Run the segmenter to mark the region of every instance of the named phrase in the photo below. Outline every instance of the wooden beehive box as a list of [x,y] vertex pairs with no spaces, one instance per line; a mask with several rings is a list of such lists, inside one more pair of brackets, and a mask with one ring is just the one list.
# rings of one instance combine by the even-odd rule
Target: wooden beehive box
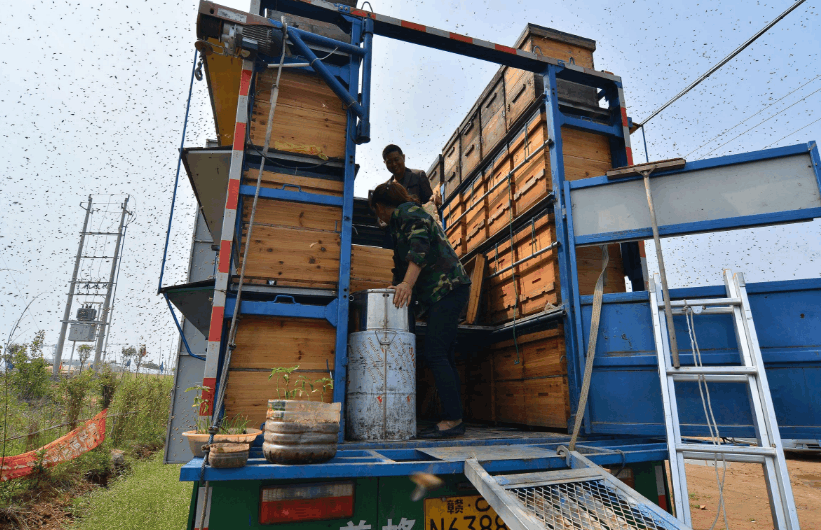
[[443,179],[443,162],[442,155],[438,154],[434,162],[429,169],[426,174],[428,178],[432,191],[434,191],[441,186]]
[[482,158],[482,147],[479,102],[476,103],[462,123],[459,129],[461,138],[460,142],[461,156],[460,160],[462,179],[463,181],[470,178],[471,173],[475,170]]
[[562,328],[552,329],[517,337],[516,341],[510,340],[497,344],[479,354],[478,358],[472,361],[466,373],[468,394],[466,398],[466,416],[472,420],[493,421],[565,429],[570,414],[565,349]]
[[465,236],[466,248],[466,253],[475,249],[487,239],[487,199],[486,195],[487,187],[487,180],[484,174],[479,173],[461,195],[466,211],[464,224],[466,228]]
[[454,195],[461,182],[461,136],[458,129],[453,135],[446,145],[443,151],[443,176],[445,185],[444,198],[447,200]]
[[[280,83],[280,88],[275,110],[270,148],[276,150],[329,158],[343,158],[345,154],[347,114],[340,100],[318,76],[294,71],[283,71]],[[256,77],[253,110],[249,125],[249,136],[252,144],[256,146],[264,146],[266,129],[270,105],[270,94],[276,73],[273,69],[258,73]]]
[[512,167],[509,152],[505,149],[499,153],[489,168],[488,185],[487,212],[488,237],[492,236],[508,225],[512,213],[511,209],[512,183],[510,174]]
[[505,86],[501,70],[493,79],[483,94],[480,98],[480,114],[483,156],[490,153],[504,136],[507,130],[506,117]]
[[[324,320],[244,316],[237,327],[236,346],[232,356],[225,396],[225,416],[230,419],[238,414],[246,416],[251,427],[258,427],[265,419],[267,400],[277,398],[276,382],[267,378],[274,367],[300,367],[295,376],[301,374],[312,380],[328,376],[327,366],[333,367],[335,360],[335,328]],[[319,393],[307,396],[297,396],[296,399],[319,401],[322,397]],[[325,392],[324,402],[332,402],[332,392]]]

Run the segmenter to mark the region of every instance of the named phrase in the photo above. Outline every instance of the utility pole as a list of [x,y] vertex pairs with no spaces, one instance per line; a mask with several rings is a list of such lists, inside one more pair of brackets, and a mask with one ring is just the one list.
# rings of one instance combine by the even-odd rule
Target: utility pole
[[104,343],[106,339],[108,331],[107,327],[109,323],[109,310],[113,288],[118,267],[123,232],[127,211],[127,206],[129,198],[127,195],[122,205],[121,219],[120,220],[110,274],[108,286],[100,320],[101,324],[97,339],[97,343],[94,360],[94,370],[96,374],[99,370],[99,364]]
[[56,347],[53,365],[53,371],[52,376],[59,377],[59,369],[69,321],[71,314],[71,310],[82,254],[88,224],[92,209],[92,198],[89,194],[85,218],[75,262],[72,278],[69,289],[68,297],[63,318],[58,342]]

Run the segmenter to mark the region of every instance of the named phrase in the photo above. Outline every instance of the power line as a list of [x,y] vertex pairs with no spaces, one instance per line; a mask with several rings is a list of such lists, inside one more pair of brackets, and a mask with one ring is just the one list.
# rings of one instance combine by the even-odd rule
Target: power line
[[731,142],[750,131],[758,127],[764,123],[788,110],[799,103],[804,101],[811,96],[816,93],[821,92],[821,88],[820,88],[809,94],[803,98],[795,102],[789,106],[774,114],[724,143],[714,148],[710,151],[705,154],[705,156],[710,154]]
[[792,132],[785,136],[766,146],[765,149],[770,147],[771,146],[792,135],[797,133],[813,124],[818,122],[821,121],[821,118],[819,118],[798,129]]
[[754,114],[746,118],[732,127],[715,136],[700,146],[683,156],[686,159],[690,155],[708,145],[716,139],[728,133],[737,127],[768,109],[809,84],[820,77],[821,77],[821,73],[819,75],[800,86],[774,102],[766,106]]
[[665,109],[703,81],[710,76],[745,49],[791,12],[807,0],[798,0],[791,6],[749,39],[720,61],[704,74],[655,111],[646,119],[642,122],[638,124],[638,127],[642,127],[653,118]]

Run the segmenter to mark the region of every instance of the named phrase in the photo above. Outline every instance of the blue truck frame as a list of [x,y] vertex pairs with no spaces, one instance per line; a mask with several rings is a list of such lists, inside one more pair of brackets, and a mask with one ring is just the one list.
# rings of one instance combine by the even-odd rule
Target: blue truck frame
[[[566,340],[571,410],[577,410],[589,330],[592,298],[580,295],[575,260],[576,246],[642,240],[650,235],[641,231],[574,237],[571,197],[573,189],[610,184],[605,176],[570,182],[565,180],[561,130],[562,126],[606,135],[610,141],[614,167],[633,164],[621,79],[617,76],[444,31],[322,1],[279,0],[279,10],[341,25],[350,30],[350,44],[298,30],[291,35],[297,50],[314,65],[314,71],[349,105],[342,199],[306,193],[300,189],[262,190],[260,198],[342,206],[340,271],[337,295],[326,305],[302,304],[283,294],[264,300],[242,301],[238,309],[235,296],[228,292],[225,315],[226,325],[236,310],[244,314],[323,319],[336,326],[336,342],[334,400],[345,408],[348,302],[356,144],[369,141],[371,61],[374,34],[538,73],[544,77],[543,104],[547,114],[548,140],[557,240],[563,318]],[[584,416],[585,445],[596,449],[590,459],[603,466],[665,460],[667,456],[660,393],[648,292],[605,294],[590,398]],[[758,332],[783,438],[821,438],[821,404],[817,393],[821,386],[821,280],[801,280],[748,285],[754,318],[762,325]],[[566,467],[555,451],[568,437],[547,434],[538,437],[429,442],[341,443],[338,455],[325,465],[279,466],[266,463],[257,444],[246,467],[235,469],[202,468],[202,459],[195,458],[182,467],[180,480],[194,482],[296,480],[401,476],[421,471],[437,474],[463,474],[463,462],[434,459],[424,451],[435,447],[488,446],[500,445],[545,451],[540,457],[523,455],[482,463],[490,473]],[[818,208],[659,228],[664,237],[821,218]],[[610,118],[608,123],[566,114],[558,108],[557,81],[565,80],[598,89],[599,97],[607,100]],[[730,317],[709,316],[699,334],[705,364],[729,364],[735,361]],[[754,437],[744,396],[740,389],[721,398],[715,414],[724,434],[739,437]],[[710,166],[724,166],[809,151],[818,185],[821,189],[821,162],[815,142],[809,144],[688,163],[682,172]],[[679,401],[684,435],[707,435],[694,389],[683,388]],[[321,65],[305,42],[334,46],[350,54],[347,66]],[[671,297],[720,297],[725,294],[722,286],[672,290]],[[238,210],[242,212],[242,200],[254,196],[254,187],[241,185]],[[257,68],[265,68],[277,59],[258,55]],[[680,343],[684,363],[690,357],[688,342]],[[235,227],[235,246],[242,238],[240,218]],[[223,333],[220,367],[225,354],[227,333]],[[252,153],[245,153],[245,168],[253,164]],[[686,336],[683,319],[674,323]],[[268,19],[271,28],[280,29],[280,22]]]

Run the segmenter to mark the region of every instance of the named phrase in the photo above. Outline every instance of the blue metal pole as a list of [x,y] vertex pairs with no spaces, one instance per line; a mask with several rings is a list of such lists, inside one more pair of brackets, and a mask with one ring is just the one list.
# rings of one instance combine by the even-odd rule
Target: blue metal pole
[[[345,434],[346,374],[348,359],[347,345],[348,339],[347,333],[350,287],[354,182],[356,171],[355,164],[356,144],[355,140],[356,130],[356,120],[353,110],[349,107],[346,140],[346,150],[341,232],[340,266],[338,284],[334,382],[333,401],[341,403],[342,411],[340,425],[339,441],[343,443]],[[348,83],[350,91],[355,93],[358,89],[359,71],[358,60],[352,57],[349,63]],[[360,42],[362,28],[362,20],[352,19],[352,42]],[[363,85],[363,91],[369,91],[371,86]]]
[[181,166],[182,152],[184,145],[193,87],[193,83],[195,75],[198,52],[195,48],[194,60],[192,66],[192,70],[189,88],[189,93],[187,102],[181,142],[178,157],[178,162],[170,211],[163,256],[160,274],[157,295],[161,290],[165,267],[170,236],[170,232],[172,223]]
[[164,297],[167,303],[175,324],[179,332],[187,352],[191,356],[202,361],[206,361],[205,357],[199,356],[192,353],[188,344],[182,328],[173,309],[172,305],[169,299],[167,294],[164,293]]
[[373,21],[367,18],[364,22],[364,33],[363,37],[365,53],[362,68],[362,83],[363,87],[362,92],[361,103],[366,115],[360,118],[356,141],[359,144],[370,142],[370,123],[369,119],[370,103],[370,91],[372,71],[372,53],[373,31]]
[[[292,33],[289,29],[289,35],[294,46],[299,54],[307,58],[312,67],[317,73],[328,85],[332,90],[343,102],[346,108],[353,111],[360,118],[365,117],[365,111],[352,94],[355,90],[346,90],[333,74],[331,73],[301,39],[297,33]],[[351,58],[351,63],[358,63],[357,59]],[[352,87],[356,85],[349,85]]]
[[[354,44],[346,43],[320,35],[301,30],[290,25],[288,28],[288,36],[293,37],[295,33],[298,37],[306,42],[310,42],[322,46],[336,48],[340,51],[354,56],[363,57],[367,54],[366,50]],[[371,36],[373,31],[373,21],[369,19],[371,30]]]
[[574,295],[578,289],[578,279],[572,272],[572,257],[568,245],[567,222],[565,211],[564,176],[563,144],[561,132],[562,116],[559,110],[556,75],[559,67],[549,64],[544,76],[544,93],[549,143],[550,169],[554,196],[556,201],[554,205],[554,215],[558,248],[558,258],[560,281],[560,291],[562,302],[566,309],[564,324],[569,386],[570,386],[571,410],[576,408],[581,384],[577,358],[577,343],[584,340],[577,330],[576,319],[578,308],[574,302]]
[[646,140],[645,133],[644,125],[641,126],[642,135],[644,146],[646,160],[649,164],[649,157],[647,148],[647,144]]

